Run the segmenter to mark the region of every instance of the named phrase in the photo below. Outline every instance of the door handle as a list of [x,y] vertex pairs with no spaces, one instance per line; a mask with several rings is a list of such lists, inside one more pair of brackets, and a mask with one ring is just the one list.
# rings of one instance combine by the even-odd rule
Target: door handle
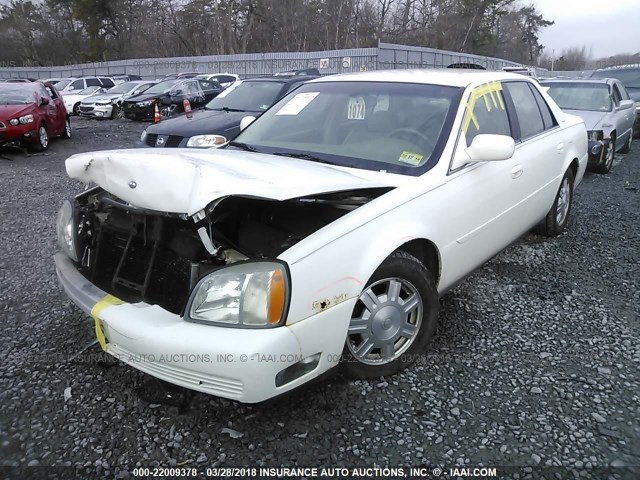
[[564,143],[561,143],[557,145],[557,149],[558,153],[560,153],[564,151]]
[[516,165],[511,171],[511,177],[515,179],[521,176],[523,172],[523,167],[520,165]]

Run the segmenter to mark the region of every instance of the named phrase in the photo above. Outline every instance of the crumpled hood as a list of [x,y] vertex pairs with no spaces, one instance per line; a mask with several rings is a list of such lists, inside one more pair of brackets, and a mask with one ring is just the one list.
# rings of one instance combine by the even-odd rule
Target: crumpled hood
[[602,129],[602,123],[610,112],[589,111],[581,110],[563,110],[567,113],[581,117],[585,123],[587,131]]
[[241,151],[208,149],[200,151],[188,149],[151,149],[147,150],[134,149],[92,152],[73,155],[66,160],[66,169],[69,176],[88,184],[92,182],[132,205],[156,211],[193,215],[214,201],[231,195],[256,197],[277,200],[285,200],[309,195],[377,187],[394,187],[416,179],[413,177],[334,166],[303,160]]

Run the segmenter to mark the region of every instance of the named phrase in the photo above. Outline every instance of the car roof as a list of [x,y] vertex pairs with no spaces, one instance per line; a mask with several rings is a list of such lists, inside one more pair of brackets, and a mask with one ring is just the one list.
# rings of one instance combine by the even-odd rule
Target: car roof
[[283,75],[281,76],[259,77],[246,79],[242,82],[256,82],[254,81],[279,83],[283,84],[292,83],[302,82],[319,78],[321,78],[315,75],[295,75],[287,76]]
[[619,82],[619,80],[612,78],[575,78],[573,79],[564,78],[560,79],[545,79],[540,81],[541,84],[554,83],[581,83],[604,84],[609,84],[615,82]]
[[354,81],[431,84],[444,86],[465,87],[475,83],[485,83],[503,80],[514,80],[535,82],[529,77],[514,73],[499,71],[465,70],[461,69],[414,69],[410,70],[384,70],[333,75],[314,79],[313,83],[329,81]]

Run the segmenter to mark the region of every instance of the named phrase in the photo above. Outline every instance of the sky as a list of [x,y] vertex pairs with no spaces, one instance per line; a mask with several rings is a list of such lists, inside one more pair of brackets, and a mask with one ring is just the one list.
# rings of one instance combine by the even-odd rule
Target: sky
[[551,56],[553,48],[557,57],[563,49],[586,45],[588,52],[591,47],[594,59],[622,53],[636,53],[640,51],[640,2],[636,0],[527,0],[524,4],[533,3],[546,20],[554,20],[555,24],[541,30],[539,36],[541,44],[546,47],[545,52]]

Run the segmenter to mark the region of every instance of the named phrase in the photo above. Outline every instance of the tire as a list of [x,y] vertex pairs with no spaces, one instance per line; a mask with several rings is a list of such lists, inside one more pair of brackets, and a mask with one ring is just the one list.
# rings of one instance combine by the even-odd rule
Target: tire
[[33,150],[38,152],[42,152],[47,150],[49,145],[49,138],[48,131],[45,124],[41,123],[39,127],[37,136],[36,141],[32,148]]
[[79,116],[79,113],[80,101],[73,106],[72,113],[77,116]]
[[[395,374],[413,363],[427,348],[433,337],[437,322],[439,303],[437,290],[432,276],[425,266],[413,256],[399,249],[389,256],[376,270],[367,284],[354,308],[343,352],[343,361],[340,367],[345,376],[356,379],[368,379]],[[404,304],[411,299],[415,299],[407,313]],[[398,293],[389,298],[389,293],[392,289]]]
[[574,174],[570,167],[564,175],[560,186],[553,204],[546,216],[533,230],[537,234],[549,237],[554,237],[559,235],[564,232],[569,221],[573,199]]
[[597,173],[603,174],[607,174],[611,169],[615,155],[616,147],[615,149],[616,138],[612,134],[610,141],[607,146],[605,151],[601,162],[593,167],[593,171]]
[[69,117],[68,116],[65,120],[65,125],[63,131],[60,136],[64,139],[70,139],[72,135],[70,121]]
[[620,149],[620,153],[625,154],[629,153],[631,149],[631,146],[633,138],[633,134],[631,132],[627,141],[624,146]]

